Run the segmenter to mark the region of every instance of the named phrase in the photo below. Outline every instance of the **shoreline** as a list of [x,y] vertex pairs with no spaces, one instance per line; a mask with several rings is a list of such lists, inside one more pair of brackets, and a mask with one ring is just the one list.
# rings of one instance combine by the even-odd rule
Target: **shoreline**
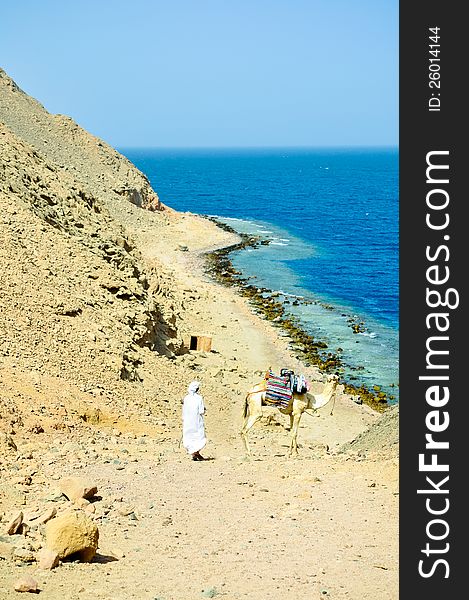
[[[295,316],[286,314],[285,303],[278,301],[279,293],[271,289],[250,284],[247,278],[243,277],[241,272],[235,269],[229,256],[232,252],[244,249],[249,247],[254,248],[260,245],[268,245],[269,241],[256,236],[238,232],[230,226],[209,215],[200,215],[225,231],[238,236],[242,241],[214,250],[205,251],[207,273],[222,285],[233,288],[242,296],[247,298],[253,312],[259,315],[274,327],[282,330],[288,337],[290,349],[305,366],[315,366],[322,372],[329,374],[334,372],[342,377],[343,363],[338,353],[327,352],[328,344],[322,340],[317,339],[305,331],[300,322]],[[353,396],[359,396],[362,402],[381,413],[395,404],[388,402],[395,398],[382,391],[379,385],[374,385],[372,390],[364,384],[358,385],[344,381],[340,381],[344,387],[344,392]],[[350,325],[356,334],[360,330],[360,323]],[[295,297],[296,303],[301,301]]]

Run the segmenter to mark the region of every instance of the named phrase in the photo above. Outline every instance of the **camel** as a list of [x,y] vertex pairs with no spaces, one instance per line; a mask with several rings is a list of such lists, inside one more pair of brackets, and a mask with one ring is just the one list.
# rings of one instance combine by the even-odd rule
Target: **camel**
[[[294,393],[287,407],[283,409],[278,409],[284,414],[289,415],[290,419],[291,441],[289,451],[289,456],[298,454],[297,441],[297,437],[300,421],[303,413],[308,409],[316,410],[324,406],[334,397],[339,380],[338,375],[333,375],[328,377],[322,392],[318,394],[313,394],[308,392],[301,394]],[[259,419],[263,416],[263,412],[262,408],[265,404],[265,397],[267,385],[267,379],[253,386],[248,392],[245,399],[244,412],[244,422],[243,427],[240,433],[244,444],[247,455],[252,455],[248,441],[248,432]]]

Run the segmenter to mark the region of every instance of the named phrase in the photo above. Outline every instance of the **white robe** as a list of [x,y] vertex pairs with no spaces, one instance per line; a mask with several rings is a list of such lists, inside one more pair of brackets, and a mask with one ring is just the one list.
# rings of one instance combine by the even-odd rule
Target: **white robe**
[[199,451],[205,446],[207,441],[205,436],[203,415],[205,410],[203,399],[201,395],[196,393],[190,393],[185,396],[183,403],[182,415],[183,421],[183,444],[189,454]]

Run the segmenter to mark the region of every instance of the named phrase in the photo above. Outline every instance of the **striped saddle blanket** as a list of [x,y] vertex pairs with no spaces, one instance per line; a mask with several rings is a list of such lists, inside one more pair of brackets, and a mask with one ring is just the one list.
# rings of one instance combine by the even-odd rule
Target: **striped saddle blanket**
[[292,397],[292,390],[289,376],[286,377],[278,376],[270,372],[267,381],[267,387],[265,397],[265,402],[268,404],[275,405],[281,408],[286,408],[288,405]]

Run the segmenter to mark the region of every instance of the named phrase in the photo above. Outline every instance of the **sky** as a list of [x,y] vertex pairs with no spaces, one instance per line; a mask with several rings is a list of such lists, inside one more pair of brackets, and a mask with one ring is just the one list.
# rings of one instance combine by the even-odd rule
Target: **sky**
[[24,91],[41,102],[49,112],[69,115],[81,126],[116,147],[251,147],[398,146],[398,0],[75,0],[0,0],[0,65]]

